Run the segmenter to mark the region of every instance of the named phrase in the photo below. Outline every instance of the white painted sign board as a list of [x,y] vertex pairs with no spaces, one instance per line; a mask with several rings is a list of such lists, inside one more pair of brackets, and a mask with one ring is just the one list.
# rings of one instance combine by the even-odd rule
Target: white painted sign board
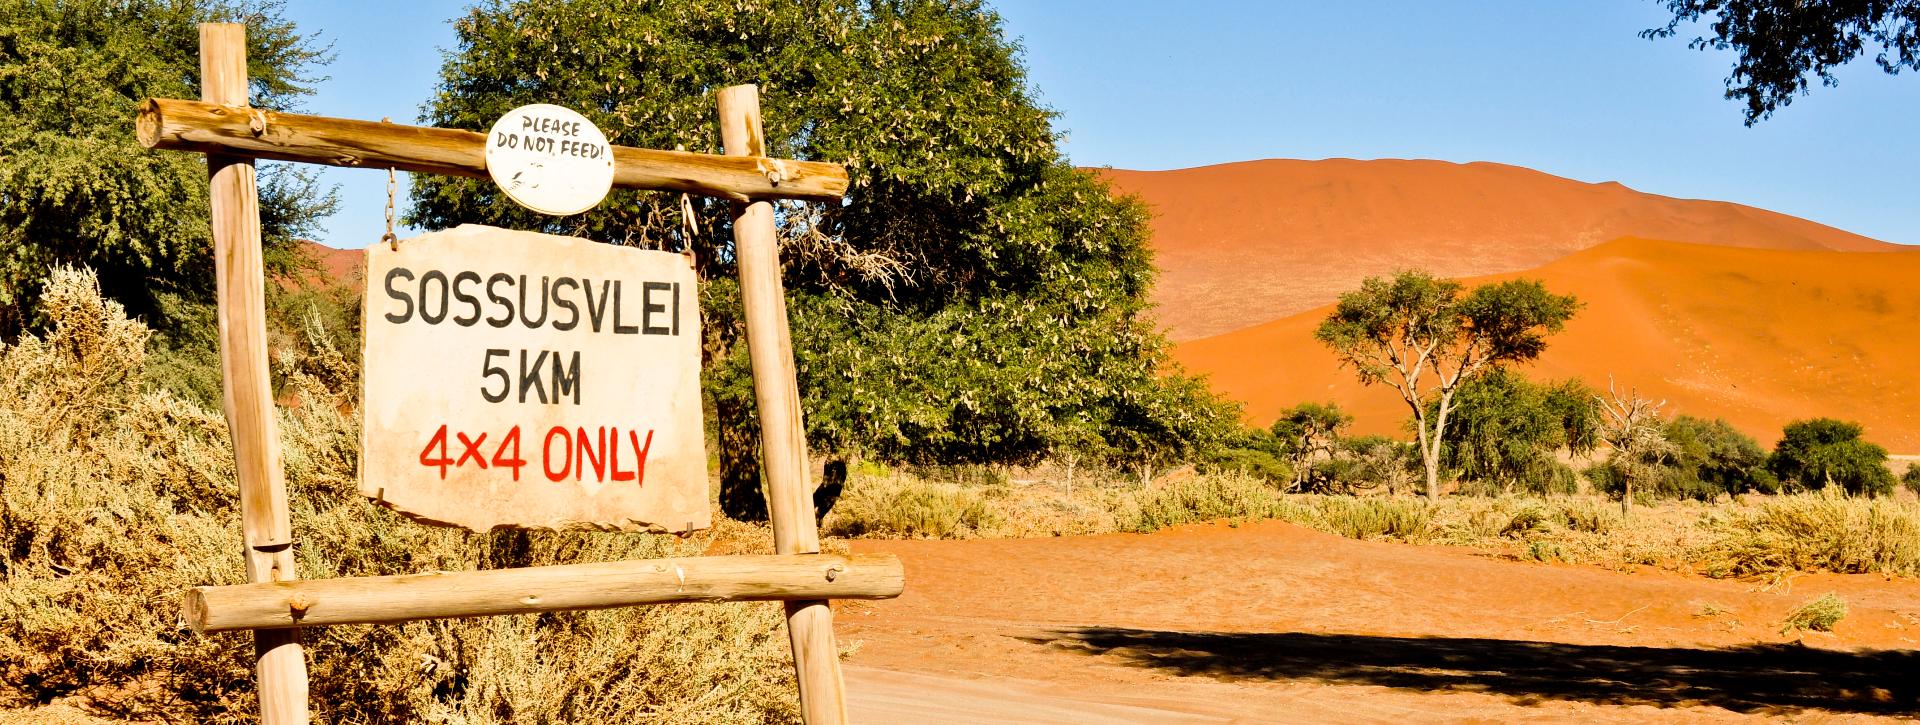
[[701,336],[695,275],[682,255],[529,232],[468,225],[401,241],[396,251],[383,242],[368,248],[363,312],[361,493],[416,519],[482,531],[499,528],[587,528],[681,532],[709,527],[708,483],[699,382]]
[[611,145],[602,132],[590,121],[576,111],[550,104],[533,104],[510,110],[492,126],[483,152],[490,177],[515,202],[541,213],[563,216],[585,212],[600,203],[611,187],[615,165]]

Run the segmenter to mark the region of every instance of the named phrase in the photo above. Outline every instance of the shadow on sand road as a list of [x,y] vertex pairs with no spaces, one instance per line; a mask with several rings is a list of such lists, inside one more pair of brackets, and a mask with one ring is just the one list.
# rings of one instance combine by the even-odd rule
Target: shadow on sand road
[[1504,695],[1524,704],[1549,700],[1575,700],[1606,704],[1670,706],[1712,705],[1743,712],[1791,711],[1807,709],[1857,713],[1895,714],[1920,712],[1920,652],[1896,651],[1833,652],[1794,645],[1756,645],[1724,649],[1700,649],[1580,645],[1545,642],[1433,637],[1421,638],[1305,633],[1214,633],[1075,627],[1024,640],[1092,655],[1107,655],[1133,666],[1228,680],[1302,680],[1426,690],[1481,692]]

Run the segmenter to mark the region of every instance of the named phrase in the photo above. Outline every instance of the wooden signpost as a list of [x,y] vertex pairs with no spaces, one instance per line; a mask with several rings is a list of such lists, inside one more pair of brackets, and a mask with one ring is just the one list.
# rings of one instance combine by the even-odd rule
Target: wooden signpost
[[[845,723],[845,700],[828,599],[896,597],[904,588],[903,568],[893,555],[821,555],[808,490],[806,451],[770,199],[839,200],[848,186],[843,166],[765,158],[756,88],[738,85],[718,92],[724,156],[610,146],[576,114],[517,109],[492,130],[521,137],[271,112],[248,108],[244,25],[201,25],[202,100],[149,99],[136,124],[144,147],[206,153],[209,167],[225,411],[234,441],[249,584],[197,587],[187,593],[183,616],[196,631],[254,630],[261,716],[270,725],[308,722],[307,675],[299,627],[603,608],[673,602],[784,600],[804,718],[810,723]],[[255,158],[501,179],[515,200],[557,214],[589,209],[608,186],[699,193],[735,201],[734,233],[777,554],[700,557],[327,580],[298,580],[267,363],[262,265]],[[693,278],[681,258],[566,238],[481,227],[462,227],[370,249],[363,377],[362,492],[417,519],[482,529],[586,527],[678,532],[708,525],[705,462],[698,394],[698,313]],[[551,164],[540,153],[571,155]]]
[[361,493],[418,520],[485,531],[497,528],[588,528],[685,532],[709,527],[708,484],[699,381],[700,339],[695,277],[683,255],[522,231],[470,225],[366,249],[368,295],[363,306]]

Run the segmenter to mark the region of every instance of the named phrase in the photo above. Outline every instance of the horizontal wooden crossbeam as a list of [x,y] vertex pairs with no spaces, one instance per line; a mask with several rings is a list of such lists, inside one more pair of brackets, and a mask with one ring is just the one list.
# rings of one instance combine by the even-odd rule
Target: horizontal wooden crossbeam
[[[138,138],[143,147],[350,167],[384,168],[486,179],[485,134],[471,131],[274,112],[268,110],[175,99],[147,99],[137,118]],[[614,187],[687,192],[742,201],[769,199],[837,200],[845,195],[849,180],[844,166],[832,163],[707,154],[614,146]]]
[[393,623],[413,620],[548,612],[681,602],[852,599],[884,599],[898,596],[904,589],[904,570],[893,554],[794,554],[696,557],[374,577],[289,581],[192,588],[186,595],[182,614],[194,631],[205,632],[371,623]]

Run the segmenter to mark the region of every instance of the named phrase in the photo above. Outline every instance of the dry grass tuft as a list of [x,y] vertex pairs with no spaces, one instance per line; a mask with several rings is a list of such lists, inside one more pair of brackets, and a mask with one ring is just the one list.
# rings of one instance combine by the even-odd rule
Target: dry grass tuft
[[[222,416],[140,385],[147,330],[99,295],[91,274],[63,269],[48,283],[46,306],[56,324],[47,335],[0,348],[0,579],[0,710],[20,709],[8,717],[235,723],[255,719],[248,634],[194,635],[176,616],[180,593],[189,586],[242,582],[237,495]],[[649,607],[575,613],[307,630],[314,704],[319,722],[431,722],[476,725],[525,722],[787,722],[797,717],[791,671],[777,603]],[[715,537],[745,538],[722,530],[690,539],[600,533],[478,534],[415,525],[365,502],[353,489],[357,423],[333,404],[305,404],[279,418],[302,574],[313,579],[699,554]],[[322,347],[277,359],[291,388],[307,402],[344,400],[339,355]]]
[[1846,616],[1848,610],[1845,601],[1834,593],[1829,592],[1804,604],[1790,613],[1783,623],[1781,629],[1782,635],[1797,631],[1808,631],[1831,632],[1835,624]]

